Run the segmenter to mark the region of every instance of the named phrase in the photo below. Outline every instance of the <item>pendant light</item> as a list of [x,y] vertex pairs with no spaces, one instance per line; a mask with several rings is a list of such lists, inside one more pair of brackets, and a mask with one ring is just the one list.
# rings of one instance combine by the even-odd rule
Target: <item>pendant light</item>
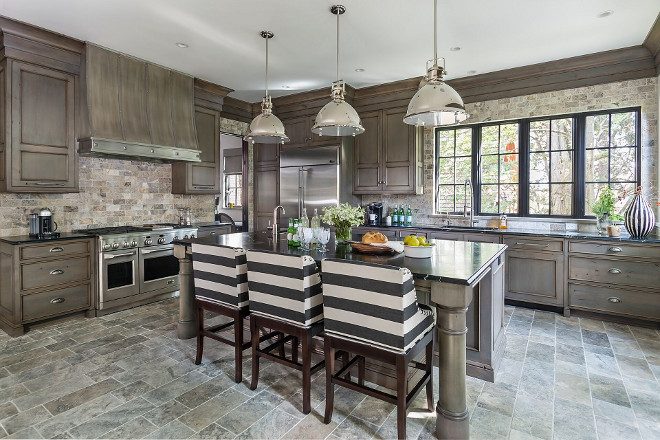
[[250,125],[250,130],[246,137],[247,140],[254,143],[275,144],[288,142],[290,139],[286,136],[283,124],[272,112],[272,105],[271,98],[268,93],[268,40],[274,37],[274,33],[267,31],[263,31],[259,34],[266,40],[266,70],[265,93],[261,106],[262,110],[260,114],[254,118]]
[[[434,59],[427,61],[427,73],[423,79],[427,82],[416,93],[410,101],[404,121],[406,124],[420,126],[435,126],[456,124],[465,121],[469,116],[465,110],[463,101],[457,92],[443,81],[443,77],[446,73],[444,58],[438,58],[437,51],[437,0],[434,0]],[[442,59],[442,66],[437,62]],[[429,62],[433,63],[429,69]]]
[[331,94],[332,100],[323,107],[316,116],[314,125],[311,131],[316,134],[320,135],[335,136],[345,136],[361,134],[365,131],[355,110],[350,104],[346,102],[344,97],[345,91],[345,82],[339,79],[339,16],[345,12],[346,8],[341,5],[336,5],[331,7],[330,11],[337,16],[337,79],[332,83],[331,90]]

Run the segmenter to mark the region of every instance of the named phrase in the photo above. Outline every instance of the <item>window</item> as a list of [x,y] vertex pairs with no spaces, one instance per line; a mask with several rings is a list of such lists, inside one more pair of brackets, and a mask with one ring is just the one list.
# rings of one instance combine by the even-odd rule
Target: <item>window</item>
[[231,174],[225,176],[224,194],[225,208],[241,207],[242,197],[242,174]]
[[[585,126],[586,149],[585,162],[586,202],[584,211],[588,214],[593,214],[590,209],[590,203],[598,198],[602,189],[609,185],[615,194],[622,194],[625,189],[626,194],[632,194],[639,181],[638,170],[638,161],[639,145],[637,132],[638,122],[638,112],[623,112],[621,113],[608,113],[587,116]],[[621,209],[626,201],[622,198],[618,203],[617,209]]]
[[459,213],[464,205],[464,181],[471,178],[472,162],[472,129],[466,128],[462,129],[447,130],[439,132],[436,173],[437,179],[437,188],[436,199],[437,211]]
[[480,173],[481,183],[480,188],[481,200],[479,212],[489,214],[503,213],[518,214],[520,159],[519,144],[519,128],[517,123],[504,124],[481,127],[480,138]]
[[529,135],[529,215],[537,215],[571,216],[573,208],[572,200],[573,188],[573,118],[539,120],[530,122]]
[[[436,213],[447,212],[460,213],[465,203],[463,184],[469,177],[474,184],[474,195],[477,214],[490,215],[502,213],[523,216],[567,217],[580,218],[591,215],[590,204],[597,199],[602,189],[609,185],[616,194],[631,194],[640,182],[640,108],[633,108],[503,122],[436,129]],[[626,201],[622,198],[619,204],[619,210]]]

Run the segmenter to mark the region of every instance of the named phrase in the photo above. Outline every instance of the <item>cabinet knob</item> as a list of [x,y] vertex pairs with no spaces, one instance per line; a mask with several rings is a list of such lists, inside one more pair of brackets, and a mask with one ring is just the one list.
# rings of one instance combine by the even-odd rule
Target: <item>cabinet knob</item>
[[622,252],[622,248],[617,246],[614,246],[607,249],[611,252],[615,252],[617,253]]
[[55,270],[50,271],[50,275],[59,275],[64,274],[64,270],[59,269],[55,269]]
[[49,252],[53,253],[58,252],[62,252],[64,249],[61,247],[58,246],[56,247],[51,248]]
[[607,271],[611,274],[620,274],[623,272],[620,269],[616,268],[612,268]]
[[59,298],[55,298],[51,300],[50,299],[50,303],[55,304],[62,303],[66,300],[64,298],[58,297]]
[[608,301],[612,303],[619,303],[622,301],[617,297],[611,297],[607,299],[609,300]]

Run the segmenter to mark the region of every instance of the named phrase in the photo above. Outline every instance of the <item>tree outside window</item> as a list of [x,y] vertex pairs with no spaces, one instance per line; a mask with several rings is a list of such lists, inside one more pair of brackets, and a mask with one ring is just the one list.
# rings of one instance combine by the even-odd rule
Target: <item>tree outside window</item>
[[480,156],[481,160],[480,172],[481,180],[480,190],[481,194],[481,201],[479,213],[488,214],[496,214],[500,213],[511,214],[518,214],[520,160],[519,141],[519,128],[518,123],[509,123],[482,127],[481,132]]

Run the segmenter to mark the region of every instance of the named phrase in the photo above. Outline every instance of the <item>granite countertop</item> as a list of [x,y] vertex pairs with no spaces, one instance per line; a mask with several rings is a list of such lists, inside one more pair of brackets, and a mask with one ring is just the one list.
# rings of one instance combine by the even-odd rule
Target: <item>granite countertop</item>
[[611,237],[589,232],[567,231],[563,232],[559,231],[554,231],[510,228],[506,229],[479,227],[469,227],[445,226],[416,224],[412,226],[376,226],[360,225],[359,228],[395,229],[402,230],[416,230],[421,229],[438,231],[453,232],[511,235],[523,235],[543,237],[578,239],[601,240],[638,243],[660,243],[660,236],[652,234],[643,239],[639,239],[631,238],[622,227],[621,237]]
[[507,246],[499,244],[458,242],[445,240],[429,240],[436,245],[433,257],[418,259],[405,257],[403,253],[391,255],[368,255],[355,252],[348,244],[335,245],[333,236],[327,246],[329,251],[322,253],[317,250],[307,251],[287,246],[286,235],[281,234],[281,240],[273,241],[269,234],[258,232],[256,233],[238,233],[186,240],[179,240],[174,243],[189,246],[192,242],[213,245],[222,245],[242,248],[274,251],[294,255],[309,255],[322,265],[322,258],[335,258],[372,263],[393,265],[399,267],[406,267],[412,272],[415,278],[465,285],[472,285],[478,281],[487,270],[495,259],[503,253]]
[[66,232],[62,232],[59,237],[55,238],[42,238],[34,237],[27,235],[8,236],[0,237],[0,241],[13,245],[17,245],[33,243],[50,242],[66,240],[73,240],[83,238],[90,238],[94,236],[87,234]]

